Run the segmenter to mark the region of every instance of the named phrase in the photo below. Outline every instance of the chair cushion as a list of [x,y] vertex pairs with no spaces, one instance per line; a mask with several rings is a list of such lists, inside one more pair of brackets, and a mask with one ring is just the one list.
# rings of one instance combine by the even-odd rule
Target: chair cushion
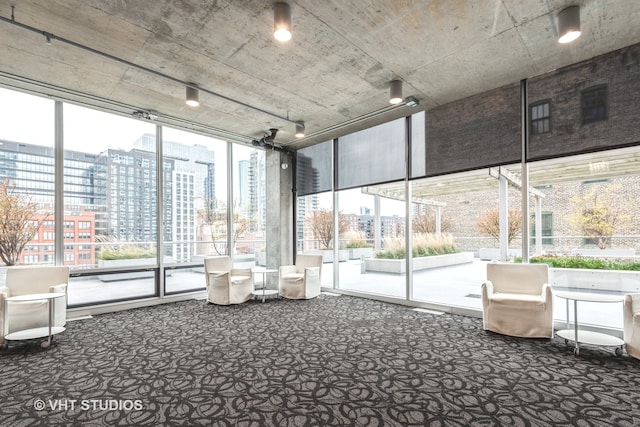
[[287,282],[290,283],[294,283],[298,284],[299,283],[303,283],[304,277],[304,273],[290,273],[282,276],[281,277],[282,280]]
[[513,293],[494,293],[489,299],[491,304],[506,306],[513,309],[522,308],[530,310],[535,310],[544,311],[546,303],[545,299],[540,295],[523,294]]

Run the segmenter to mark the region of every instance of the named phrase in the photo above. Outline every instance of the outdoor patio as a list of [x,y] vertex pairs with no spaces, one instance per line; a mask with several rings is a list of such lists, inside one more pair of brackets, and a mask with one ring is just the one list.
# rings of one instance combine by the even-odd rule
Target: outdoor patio
[[[481,311],[481,285],[486,277],[486,261],[476,259],[471,263],[431,269],[414,272],[413,300],[426,303]],[[153,297],[155,283],[149,272],[146,277],[123,280],[102,281],[96,276],[89,277],[71,278],[69,289],[69,306],[80,305],[149,296]],[[339,262],[339,285],[335,288],[347,291],[395,298],[405,300],[406,279],[405,275],[384,273],[362,272],[360,259]],[[581,302],[579,306],[580,323],[615,329],[622,329],[622,304],[598,304]],[[192,269],[182,269],[170,270],[166,278],[167,293],[186,291],[204,290],[205,281],[202,269],[197,267]],[[326,291],[333,288],[333,263],[324,263],[322,271],[322,284]],[[554,302],[554,318],[559,321],[566,320],[566,303],[564,299],[556,298]],[[268,276],[269,287],[274,289],[277,285],[275,273]],[[578,289],[554,287],[555,291]],[[255,279],[259,281],[263,275],[256,275]],[[119,275],[114,275],[113,279],[117,279]],[[573,318],[573,310],[569,315]]]

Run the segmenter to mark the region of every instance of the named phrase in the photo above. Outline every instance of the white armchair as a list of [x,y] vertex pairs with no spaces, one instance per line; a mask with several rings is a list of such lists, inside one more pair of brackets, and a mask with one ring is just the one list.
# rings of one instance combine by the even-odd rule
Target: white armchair
[[322,255],[311,255],[297,254],[296,265],[282,266],[279,269],[279,292],[282,297],[290,299],[310,299],[316,297],[320,294],[321,280]]
[[542,264],[488,263],[487,268],[487,281],[482,284],[483,329],[506,335],[521,337],[548,338],[553,338],[553,294],[552,289],[548,282],[548,265]]
[[221,305],[240,304],[249,300],[253,297],[254,285],[252,273],[250,268],[233,268],[231,258],[228,256],[205,257],[204,263],[207,289],[207,300],[212,303]]
[[[13,266],[7,268],[6,279],[6,285],[0,287],[0,332],[0,346],[5,344],[4,336],[11,333],[22,330],[49,326],[49,310],[47,301],[12,302],[7,312],[6,298],[33,294],[54,292],[67,294],[69,267],[63,266]],[[60,297],[53,300],[55,315],[52,326],[57,327],[64,327],[66,323],[66,316],[67,298]]]
[[640,359],[640,293],[634,293],[625,295],[623,310],[623,327],[625,347],[628,355]]

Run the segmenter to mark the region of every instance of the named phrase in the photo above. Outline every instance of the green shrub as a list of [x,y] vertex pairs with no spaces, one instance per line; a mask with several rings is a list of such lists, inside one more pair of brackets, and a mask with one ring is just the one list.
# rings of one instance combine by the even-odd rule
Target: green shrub
[[[635,271],[640,271],[640,262],[630,260],[618,259],[607,259],[586,257],[574,256],[560,256],[545,255],[530,258],[530,263],[545,263],[554,268],[592,269],[599,270],[612,270]],[[521,262],[522,258],[516,258],[515,262]]]
[[[457,253],[459,252],[454,243],[451,235],[445,234],[438,235],[434,233],[422,234],[414,236],[413,241],[412,255],[414,258],[419,257]],[[406,254],[404,244],[404,239],[385,239],[385,250],[376,252],[375,258],[382,259],[404,259]]]
[[371,248],[371,245],[363,241],[351,241],[346,243],[345,248],[349,249],[360,248]]
[[129,246],[118,249],[108,248],[104,248],[99,252],[98,258],[104,260],[134,259],[147,258],[152,258],[156,257],[156,251],[153,249],[147,249],[135,246]]
[[345,244],[345,248],[349,249],[360,248],[370,248],[373,246],[369,243],[367,243],[365,235],[362,231],[348,231],[345,236],[348,242]]

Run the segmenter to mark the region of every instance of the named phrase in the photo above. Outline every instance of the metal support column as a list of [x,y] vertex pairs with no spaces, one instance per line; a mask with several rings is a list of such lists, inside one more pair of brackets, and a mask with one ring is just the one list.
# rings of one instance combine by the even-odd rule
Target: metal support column
[[499,230],[500,260],[504,262],[508,261],[508,186],[507,179],[500,173],[499,180]]

